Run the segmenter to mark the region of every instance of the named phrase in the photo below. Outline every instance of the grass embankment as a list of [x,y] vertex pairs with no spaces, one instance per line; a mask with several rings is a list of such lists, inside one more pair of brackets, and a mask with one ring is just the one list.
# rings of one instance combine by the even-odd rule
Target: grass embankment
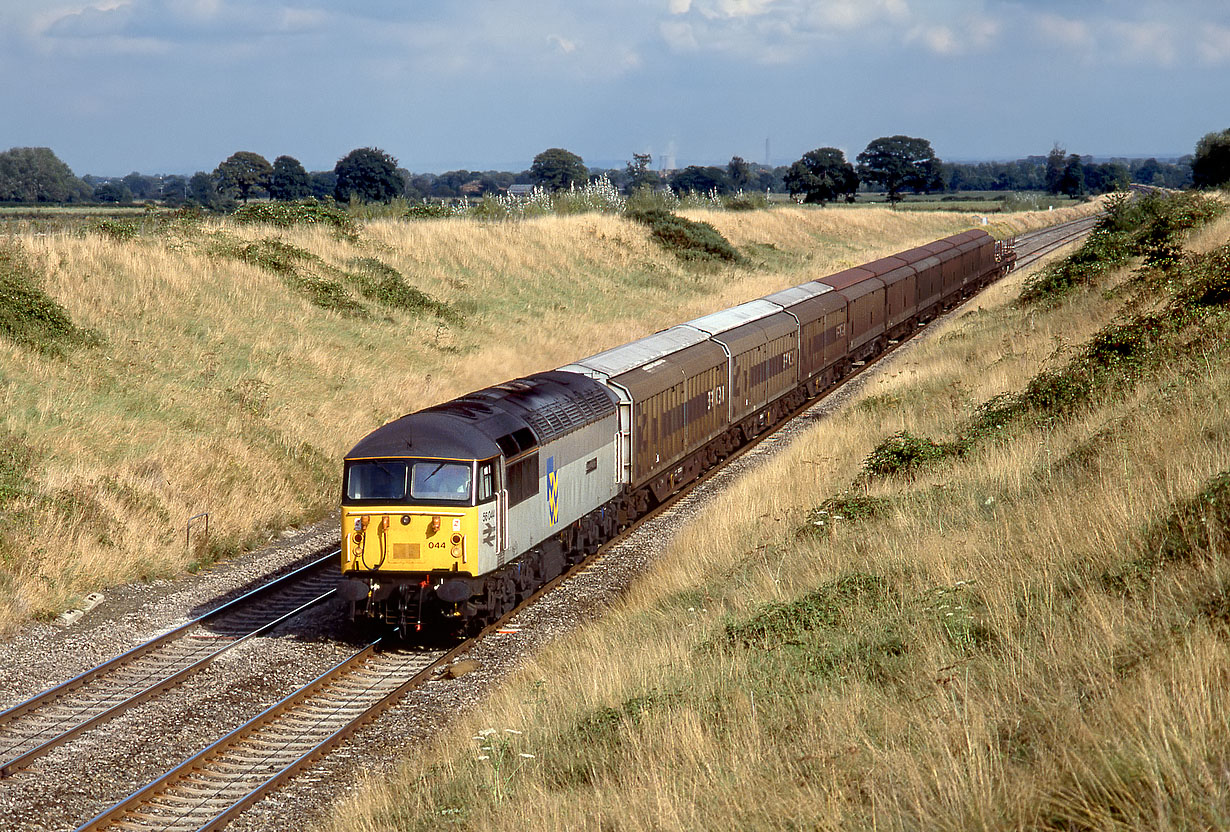
[[[226,221],[171,214],[95,219],[68,231],[17,233],[0,240],[4,308],[0,310],[0,386],[5,408],[0,440],[0,633],[30,616],[53,614],[89,591],[132,580],[178,574],[262,541],[288,525],[325,516],[336,505],[339,458],[361,435],[401,414],[513,376],[557,366],[685,319],[969,226],[969,216],[791,210],[696,215],[728,234],[741,253],[738,264],[692,264],[651,241],[645,226],[601,213],[515,222],[376,220],[364,223],[322,208],[283,217],[278,206],[253,207]],[[211,540],[193,533],[191,549],[185,546],[185,521],[207,510]]]
[[[1055,296],[1022,302],[1028,272],[1004,280],[898,360],[850,405],[731,489],[676,540],[618,609],[532,660],[512,683],[401,771],[372,773],[373,782],[338,810],[334,830],[415,830],[446,827],[489,830],[998,829],[1110,830],[1225,827],[1230,821],[1230,567],[1226,559],[1230,539],[1230,217],[1184,237],[1184,259],[1149,269],[1134,260]],[[873,451],[898,431],[955,443],[1002,393],[1019,394],[1048,373],[1089,393],[1013,416],[957,453],[918,462],[908,473],[875,474]],[[1168,322],[1116,353],[1112,336],[1147,318]]]

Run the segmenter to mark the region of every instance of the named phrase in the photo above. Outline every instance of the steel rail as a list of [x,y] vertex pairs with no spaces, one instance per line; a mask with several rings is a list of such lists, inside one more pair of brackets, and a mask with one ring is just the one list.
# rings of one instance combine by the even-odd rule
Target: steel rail
[[[60,731],[46,741],[37,741],[40,735],[48,733],[46,725],[32,734],[21,735],[19,731],[21,719],[34,720],[46,717],[44,712],[62,706],[60,701],[94,682],[105,682],[109,675],[133,666],[136,662],[189,636],[190,631],[263,598],[323,568],[339,553],[335,551],[265,584],[54,687],[0,712],[0,742],[9,741],[4,754],[23,749],[0,766],[0,777],[8,777],[35,759],[85,731],[127,710],[180,683],[206,666],[224,652],[330,598],[337,590],[332,589],[311,599],[288,612],[216,647],[219,642],[193,655],[182,657],[170,675],[163,675],[151,684],[144,684],[154,671],[126,687],[133,693],[114,692],[100,698],[93,706],[83,705],[70,715],[50,716],[51,729]],[[38,743],[29,747],[31,741]]]

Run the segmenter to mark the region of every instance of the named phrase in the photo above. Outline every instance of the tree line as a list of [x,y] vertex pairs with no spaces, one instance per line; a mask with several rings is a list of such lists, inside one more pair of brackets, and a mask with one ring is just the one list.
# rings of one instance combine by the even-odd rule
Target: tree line
[[0,203],[125,203],[155,201],[171,206],[191,205],[224,212],[253,198],[278,200],[333,199],[345,202],[386,202],[394,198],[417,200],[480,197],[524,184],[553,191],[581,185],[603,177],[621,191],[668,189],[678,193],[788,192],[799,201],[816,204],[854,199],[859,192],[882,190],[890,202],[900,201],[905,194],[974,191],[1041,191],[1072,196],[1105,193],[1135,183],[1172,188],[1221,186],[1230,182],[1230,129],[1202,136],[1193,154],[1174,161],[1123,159],[1101,162],[1068,152],[1057,143],[1047,155],[1006,162],[950,163],[939,160],[927,139],[898,135],[874,139],[851,163],[838,148],[822,147],[808,152],[789,166],[769,167],[735,156],[724,166],[691,165],[675,171],[654,171],[650,154],[635,153],[623,168],[588,168],[580,156],[560,147],[538,153],[529,169],[520,172],[455,170],[439,174],[411,172],[380,148],[357,148],[339,159],[332,170],[308,172],[298,160],[285,154],[271,162],[258,153],[238,150],[211,171],[199,171],[191,176],[152,176],[134,172],[122,177],[77,176],[48,148],[13,148],[0,154]]

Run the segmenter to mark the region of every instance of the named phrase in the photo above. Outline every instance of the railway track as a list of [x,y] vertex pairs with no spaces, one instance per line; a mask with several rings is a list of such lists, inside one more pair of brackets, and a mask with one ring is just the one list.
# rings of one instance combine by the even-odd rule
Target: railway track
[[384,651],[379,640],[371,643],[280,702],[82,826],[78,831],[107,829],[144,830],[203,830],[220,828],[258,798],[272,790],[396,702],[402,694],[424,681],[436,667],[469,647],[468,641],[448,651],[396,650]]
[[1018,256],[1017,269],[1030,265],[1049,253],[1090,233],[1102,215],[1096,214],[1027,234],[1018,236],[1016,249]]
[[[475,641],[508,621],[567,578],[590,567],[608,549],[621,541],[643,522],[668,510],[701,484],[724,471],[725,465],[712,469],[603,546],[599,554],[552,581],[490,628],[447,651],[391,648],[378,639],[241,726],[78,828],[77,832],[112,829],[146,832],[153,830],[206,830],[222,828],[250,805],[323,756],[362,725],[377,717],[410,691],[432,677],[438,669],[468,651]],[[1030,264],[1045,254],[1086,235],[1092,228],[1097,218],[1086,218],[1022,236],[1018,239],[1018,266]],[[740,448],[726,462],[742,457],[816,403],[812,399],[778,426]],[[868,365],[893,351],[891,347]]]
[[335,577],[330,569],[337,555],[336,551],[254,590],[32,698],[0,713],[0,777],[10,777],[43,755],[87,731],[183,682],[222,654],[334,596]]

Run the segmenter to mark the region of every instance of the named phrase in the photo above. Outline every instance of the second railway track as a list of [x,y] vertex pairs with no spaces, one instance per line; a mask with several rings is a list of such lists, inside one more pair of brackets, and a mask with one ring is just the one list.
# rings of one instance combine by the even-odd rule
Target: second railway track
[[0,712],[0,776],[8,777],[24,769],[34,760],[73,739],[89,729],[168,690],[199,671],[227,651],[334,596],[334,582],[329,566],[336,556],[336,551],[254,590],[40,694]]

